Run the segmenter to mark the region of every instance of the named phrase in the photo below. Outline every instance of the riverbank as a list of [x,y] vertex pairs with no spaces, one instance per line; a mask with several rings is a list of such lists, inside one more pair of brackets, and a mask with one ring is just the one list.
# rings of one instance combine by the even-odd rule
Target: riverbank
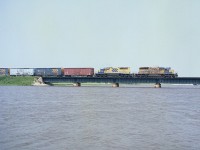
[[30,86],[35,84],[35,80],[36,82],[38,77],[30,76],[0,76],[0,85],[7,86],[13,85],[22,86]]

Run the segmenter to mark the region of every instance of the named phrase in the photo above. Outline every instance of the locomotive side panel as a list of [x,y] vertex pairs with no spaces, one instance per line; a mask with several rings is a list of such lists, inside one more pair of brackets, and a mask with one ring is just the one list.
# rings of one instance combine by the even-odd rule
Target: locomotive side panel
[[100,69],[96,75],[96,77],[131,77],[131,74],[130,67],[115,67],[117,68],[111,67],[106,67],[108,68],[104,68]]
[[140,71],[136,74],[134,75],[137,77],[158,77],[169,78],[173,78],[178,77],[178,75],[174,73],[173,69],[172,71],[170,67],[167,68],[163,67],[140,67],[139,70]]
[[104,72],[102,73],[111,73],[109,74],[113,73],[113,74],[117,73],[126,74],[130,74],[130,67],[119,67],[115,68],[111,67],[107,67],[107,68],[100,69]]

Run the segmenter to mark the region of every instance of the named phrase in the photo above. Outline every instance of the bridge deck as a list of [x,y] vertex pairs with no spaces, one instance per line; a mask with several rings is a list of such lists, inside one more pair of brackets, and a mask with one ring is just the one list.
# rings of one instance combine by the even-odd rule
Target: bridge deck
[[90,77],[43,77],[43,81],[46,83],[63,83],[61,82],[70,83],[78,83],[76,82],[83,83],[121,83],[126,84],[143,83],[160,83],[177,84],[200,84],[200,77],[187,77],[169,78],[115,78],[108,78]]

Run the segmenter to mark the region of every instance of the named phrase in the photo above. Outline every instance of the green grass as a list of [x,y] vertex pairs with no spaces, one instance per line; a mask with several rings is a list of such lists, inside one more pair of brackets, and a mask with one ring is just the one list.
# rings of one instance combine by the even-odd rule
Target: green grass
[[35,78],[36,77],[30,76],[0,76],[0,85],[13,85],[24,86],[28,86],[32,85]]

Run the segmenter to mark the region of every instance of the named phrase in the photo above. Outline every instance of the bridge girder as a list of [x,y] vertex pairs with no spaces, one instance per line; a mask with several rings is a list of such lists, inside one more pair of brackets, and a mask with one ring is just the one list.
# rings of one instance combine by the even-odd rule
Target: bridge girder
[[85,77],[43,77],[43,81],[47,83],[64,83],[62,82],[69,83],[105,83],[117,83],[128,84],[145,83],[160,83],[177,84],[200,84],[200,77],[187,77],[169,78],[115,78],[109,78]]

